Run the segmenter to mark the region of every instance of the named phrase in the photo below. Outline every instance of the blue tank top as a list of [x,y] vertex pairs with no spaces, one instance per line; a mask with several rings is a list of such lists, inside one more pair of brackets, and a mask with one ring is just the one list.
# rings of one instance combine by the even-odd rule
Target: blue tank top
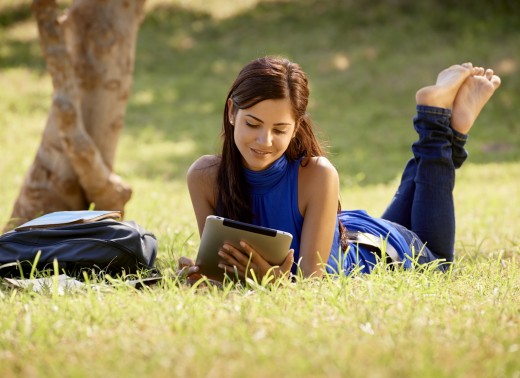
[[248,184],[252,203],[253,219],[252,223],[262,226],[277,229],[291,233],[293,236],[291,247],[295,252],[295,262],[299,253],[300,245],[301,233],[303,226],[303,217],[300,213],[298,206],[298,173],[301,159],[290,162],[284,155],[267,169],[260,171],[254,171],[244,168],[245,178]]
[[[248,184],[251,197],[254,224],[289,232],[294,236],[291,246],[294,251],[294,261],[299,262],[300,242],[304,219],[298,208],[298,175],[301,159],[290,161],[284,155],[264,171],[254,171],[244,168],[245,179]],[[409,266],[410,262],[407,257],[410,253],[410,248],[401,234],[388,221],[371,217],[363,210],[339,212],[337,222],[341,221],[349,231],[360,231],[382,236],[396,249],[405,262],[405,266]],[[377,262],[374,254],[362,246],[352,245],[344,252],[341,251],[339,230],[336,223],[334,238],[330,256],[327,262],[327,272],[332,273],[343,273],[348,274],[355,269],[359,269],[363,272],[369,273]],[[297,266],[293,266],[293,273],[297,271]]]

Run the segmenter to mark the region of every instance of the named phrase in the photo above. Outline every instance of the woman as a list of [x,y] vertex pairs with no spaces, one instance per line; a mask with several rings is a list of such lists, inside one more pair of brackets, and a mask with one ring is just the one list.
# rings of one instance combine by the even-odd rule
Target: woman
[[[226,244],[217,252],[221,258],[220,267],[244,277],[249,273],[245,269],[252,269],[258,278],[271,273],[277,276],[299,271],[306,277],[343,272],[348,275],[355,267],[368,274],[378,260],[386,255],[394,262],[398,261],[409,267],[413,258],[424,264],[436,260],[452,262],[454,255],[455,218],[452,193],[455,179],[455,169],[460,167],[467,156],[464,146],[469,131],[480,111],[500,84],[500,79],[491,71],[467,63],[450,67],[439,74],[436,84],[419,90],[416,95],[417,109],[414,125],[419,137],[412,147],[414,156],[406,165],[399,188],[382,218],[373,218],[363,211],[339,211],[339,181],[337,171],[325,156],[313,130],[311,120],[306,112],[309,93],[307,76],[298,65],[282,58],[267,57],[253,60],[242,69],[229,91],[223,115],[223,146],[221,155],[202,156],[188,170],[188,186],[200,233],[203,229],[206,217],[212,214],[289,232],[294,236],[289,255],[280,267],[273,267],[247,243],[242,243],[240,250]],[[187,274],[197,278],[198,267],[189,259],[183,257],[178,262]]]

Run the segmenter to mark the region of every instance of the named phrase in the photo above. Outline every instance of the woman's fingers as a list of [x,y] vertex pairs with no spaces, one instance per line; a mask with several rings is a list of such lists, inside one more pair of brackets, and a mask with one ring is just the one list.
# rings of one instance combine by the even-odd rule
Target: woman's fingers
[[245,243],[241,244],[242,250],[226,243],[219,252],[219,255],[222,259],[219,267],[225,270],[229,274],[238,274],[241,278],[245,278],[247,269],[247,273],[248,275],[252,269],[258,277],[258,273],[257,264],[254,263],[254,256],[259,254],[254,249]]
[[241,240],[240,245],[242,249],[243,249],[245,254],[248,256],[248,260],[249,260],[249,256],[252,262],[258,265],[265,263],[267,263],[265,259],[253,248],[246,242]]
[[202,276],[197,272],[199,271],[199,267],[194,265],[192,266],[185,266],[180,269],[176,273],[178,277],[182,278],[191,277],[196,277],[200,278]]
[[244,257],[242,253],[231,245],[225,244],[219,251],[218,253],[222,260],[219,263],[219,268],[223,269],[225,273],[234,277],[237,273],[239,277],[243,278],[245,273]]
[[222,260],[219,264],[220,268],[225,270],[226,274],[234,275],[238,274],[239,277],[243,278],[250,275],[252,270],[255,276],[260,279],[270,272],[278,277],[284,275],[290,271],[293,263],[294,263],[294,251],[290,250],[286,258],[280,266],[276,266],[274,270],[272,265],[263,258],[263,256],[247,243],[243,241],[240,244],[240,249],[228,244],[224,244],[222,248],[218,253]]
[[241,251],[230,245],[224,244],[222,248],[218,251],[219,256],[229,265],[244,265],[247,263],[247,259]]
[[195,264],[193,260],[187,257],[183,256],[181,256],[178,260],[178,269],[182,269],[184,267],[194,266]]
[[294,262],[294,251],[295,250],[291,249],[288,254],[284,261],[280,267],[280,269],[284,272],[289,272]]
[[199,273],[199,266],[195,265],[195,262],[191,259],[187,257],[181,256],[178,260],[178,269],[176,273],[177,277],[184,279],[188,278],[191,279],[196,280],[202,277]]
[[240,269],[235,265],[229,265],[222,263],[218,264],[219,268],[223,269],[226,274],[232,277],[236,276],[237,275],[241,278],[245,278],[245,271],[244,271]]
[[233,246],[228,244],[224,244],[223,248],[219,251],[219,255],[232,265],[238,264],[244,267],[251,265],[251,261],[255,262],[255,256],[259,256],[257,252],[252,248],[246,244],[245,245],[249,248],[242,250],[238,249]]

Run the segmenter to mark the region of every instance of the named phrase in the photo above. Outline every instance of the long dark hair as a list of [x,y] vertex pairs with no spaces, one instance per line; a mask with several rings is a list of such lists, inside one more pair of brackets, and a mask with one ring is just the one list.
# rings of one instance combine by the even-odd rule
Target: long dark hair
[[[251,223],[254,215],[251,207],[250,196],[243,172],[242,158],[234,140],[234,130],[229,118],[229,100],[233,101],[233,112],[251,107],[264,100],[289,99],[292,106],[293,114],[296,120],[295,136],[291,141],[285,154],[290,161],[305,157],[325,156],[325,153],[313,130],[312,122],[306,111],[309,97],[308,78],[299,65],[284,58],[276,57],[264,57],[253,60],[242,69],[232,85],[227,96],[223,116],[222,136],[223,142],[221,160],[217,180],[217,210],[220,216]],[[338,202],[338,210],[341,208]]]

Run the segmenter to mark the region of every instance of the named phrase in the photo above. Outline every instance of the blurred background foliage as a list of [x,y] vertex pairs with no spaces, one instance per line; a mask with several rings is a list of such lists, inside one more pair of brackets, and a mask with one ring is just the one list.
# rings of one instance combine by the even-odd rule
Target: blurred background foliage
[[[409,154],[409,146],[415,137],[410,124],[414,113],[414,94],[418,88],[433,83],[438,72],[449,65],[467,61],[487,67],[493,67],[503,80],[503,85],[496,97],[484,111],[472,133],[470,148],[472,163],[506,162],[518,161],[520,136],[518,97],[520,85],[518,75],[520,54],[520,3],[512,0],[488,1],[478,5],[469,0],[424,2],[408,0],[376,1],[304,0],[300,1],[276,0],[207,1],[199,0],[149,0],[137,47],[133,93],[129,103],[125,132],[118,153],[117,168],[123,177],[182,181],[189,165],[198,155],[218,152],[222,110],[229,86],[241,67],[250,60],[263,55],[282,55],[300,63],[309,76],[311,84],[311,101],[309,111],[330,151],[330,156],[346,185],[386,183],[396,178]],[[5,96],[0,106],[15,112],[41,117],[33,126],[26,129],[29,135],[39,135],[50,100],[50,86],[41,54],[29,1],[4,0],[0,8],[0,71],[11,97]],[[16,74],[20,70],[34,78],[32,85]],[[3,129],[13,126],[0,115]]]

